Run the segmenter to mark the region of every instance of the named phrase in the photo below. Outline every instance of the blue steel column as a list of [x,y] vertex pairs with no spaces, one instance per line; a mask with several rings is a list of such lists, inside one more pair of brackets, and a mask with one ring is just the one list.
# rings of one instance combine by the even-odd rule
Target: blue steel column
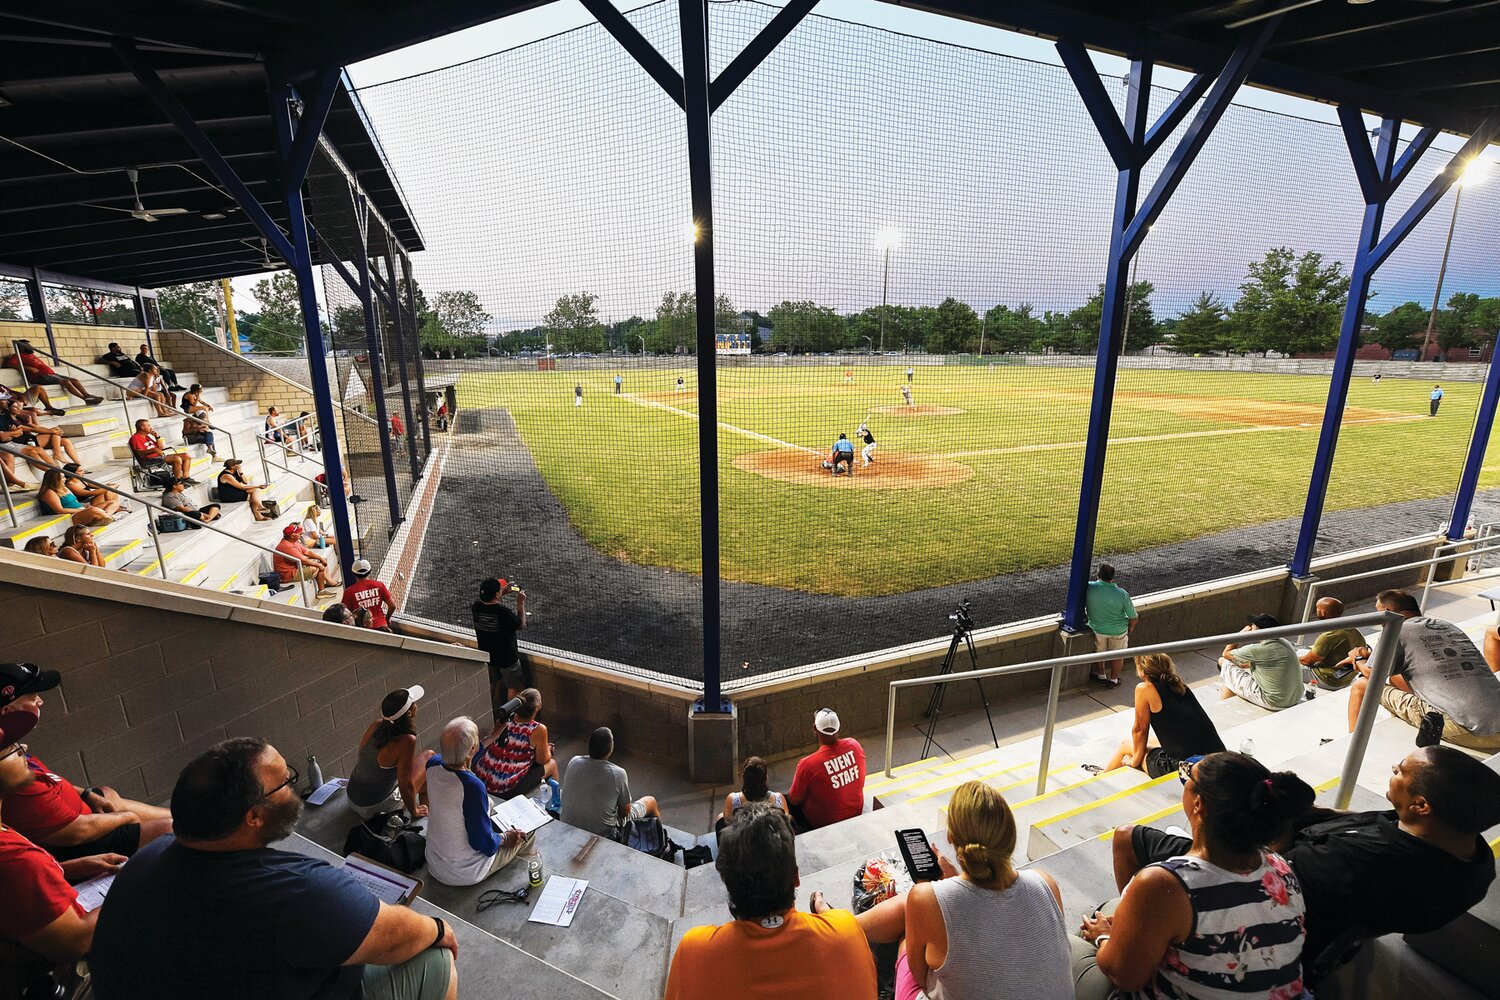
[[[1126,232],[1136,213],[1140,179],[1140,164],[1133,159],[1119,170],[1112,219],[1110,256],[1102,304],[1102,316],[1082,477],[1070,573],[1070,583],[1063,625],[1069,631],[1081,631],[1085,623],[1084,598],[1091,573],[1097,516],[1101,498],[1108,436],[1128,291],[1129,265],[1134,254],[1125,246]],[[1131,65],[1128,81],[1125,121],[1132,152],[1139,150],[1147,132],[1150,91],[1151,64],[1137,59]]]
[[361,253],[354,258],[360,284],[358,292],[363,310],[371,378],[374,384],[374,398],[382,462],[390,516],[390,525],[392,533],[403,519],[389,438],[384,389],[384,371],[377,331],[372,284],[368,259]]
[[[1492,350],[1491,359],[1483,388],[1472,437],[1449,522],[1448,539],[1456,540],[1462,537],[1472,508],[1472,503],[1488,446],[1491,432],[1500,404],[1500,365],[1496,365],[1496,352]],[[1500,333],[1495,340],[1500,345]]]
[[721,624],[718,453],[715,328],[716,306],[713,241],[710,82],[708,22],[708,0],[679,0],[683,74],[683,94],[686,115],[693,224],[697,227],[694,255],[697,334],[696,340],[697,364],[702,583],[704,693],[699,710],[713,713],[729,711],[721,692]]
[[[414,351],[413,355],[416,371],[419,394],[422,404],[419,411],[423,440],[423,456],[431,456],[431,442],[428,412],[426,404],[425,370],[420,343],[420,319],[416,313],[409,257],[403,252],[398,255],[400,266],[401,283],[393,284],[392,298],[398,311],[409,306],[413,329]],[[395,268],[393,264],[393,280],[395,276]]]
[[[1377,184],[1363,184],[1366,206],[1362,221],[1358,247],[1351,273],[1349,294],[1343,316],[1322,427],[1310,479],[1307,499],[1296,548],[1289,568],[1294,579],[1308,576],[1332,470],[1355,358],[1358,348],[1374,266],[1372,253],[1380,240],[1385,210],[1391,193],[1389,185],[1393,170],[1400,122],[1388,119],[1382,123],[1375,160]],[[1350,138],[1350,142],[1365,142],[1364,150],[1351,144],[1351,153],[1359,164],[1369,146],[1361,131],[1359,136]]]
[[396,270],[391,258],[389,244],[387,244],[385,259],[387,267],[391,305],[388,312],[391,323],[405,418],[405,436],[413,486],[421,477],[421,467],[417,454],[413,411],[410,396],[402,327],[399,291],[396,281]]
[[284,86],[273,87],[271,111],[283,175],[285,204],[292,252],[287,262],[297,281],[305,331],[310,381],[319,429],[330,510],[334,524],[344,581],[352,580],[350,567],[356,557],[349,510],[344,490],[345,472],[341,454],[333,401],[334,395],[328,379],[326,348],[320,324],[308,229],[302,194],[302,176],[285,176],[292,164],[293,137],[290,102],[292,95],[291,87]]
[[45,297],[45,292],[38,268],[32,267],[32,280],[27,288],[32,292],[33,321],[38,320],[44,324],[49,353],[55,358],[59,357],[49,310]]

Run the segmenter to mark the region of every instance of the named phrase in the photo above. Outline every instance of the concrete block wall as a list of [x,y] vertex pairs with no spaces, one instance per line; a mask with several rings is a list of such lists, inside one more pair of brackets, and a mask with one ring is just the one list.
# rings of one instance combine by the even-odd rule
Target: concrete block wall
[[177,369],[195,372],[201,384],[224,387],[233,401],[257,401],[263,414],[275,405],[284,417],[291,418],[302,412],[315,413],[313,394],[310,389],[264,367],[253,360],[225,349],[190,332],[178,330],[162,330],[155,333],[160,353],[171,360]]
[[[52,327],[58,353],[65,359],[79,365],[91,365],[107,348],[109,342],[118,342],[126,353],[133,357],[142,343],[146,342],[146,332],[140,328],[67,324],[53,323]],[[0,324],[0,356],[11,353],[10,342],[15,339],[27,339],[43,351],[47,349],[47,333],[45,324],[3,320]],[[185,365],[180,365],[186,371],[194,370]],[[156,352],[166,354],[160,346]],[[79,373],[61,372],[66,375]]]
[[110,784],[126,796],[156,803],[167,800],[181,766],[215,741],[238,735],[266,736],[299,771],[310,754],[317,755],[326,776],[349,775],[363,729],[377,717],[379,702],[389,690],[420,683],[428,692],[419,715],[419,739],[434,747],[442,724],[458,714],[487,718],[489,707],[486,660],[474,651],[426,640],[379,635],[290,615],[68,570],[34,559],[8,559],[0,565],[0,614],[9,624],[6,656],[62,672],[62,687],[44,696],[43,720],[27,742],[57,772],[80,784]]

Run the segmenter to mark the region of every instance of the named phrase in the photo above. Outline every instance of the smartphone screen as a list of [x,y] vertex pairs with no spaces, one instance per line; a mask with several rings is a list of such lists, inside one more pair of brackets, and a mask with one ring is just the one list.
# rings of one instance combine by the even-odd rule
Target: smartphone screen
[[935,854],[924,832],[919,829],[896,830],[898,845],[910,875],[913,881],[937,881],[943,876]]

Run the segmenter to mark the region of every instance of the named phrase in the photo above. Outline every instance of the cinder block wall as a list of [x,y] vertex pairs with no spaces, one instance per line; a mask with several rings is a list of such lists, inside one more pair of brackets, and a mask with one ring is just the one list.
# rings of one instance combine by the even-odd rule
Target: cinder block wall
[[[110,342],[117,342],[132,358],[146,339],[145,330],[138,328],[53,323],[52,327],[58,353],[66,360],[79,365],[92,365],[105,350]],[[27,339],[42,350],[47,350],[47,335],[45,324],[13,321],[0,321],[0,355],[10,355],[12,339]],[[164,349],[158,346],[157,351],[166,356]],[[65,375],[79,373],[63,371]],[[183,365],[184,370],[192,370]]]
[[168,798],[181,766],[212,743],[236,735],[264,735],[301,771],[309,754],[317,755],[326,776],[349,775],[363,729],[378,716],[379,702],[389,690],[421,683],[428,693],[419,712],[419,739],[434,747],[442,725],[453,716],[469,714],[484,722],[489,712],[486,660],[477,652],[431,641],[375,635],[273,611],[241,607],[105,578],[104,572],[78,573],[9,555],[0,565],[0,615],[8,622],[6,656],[62,672],[61,688],[45,696],[42,722],[27,741],[52,768],[78,783],[113,785],[125,796],[158,803]]
[[274,404],[286,416],[294,416],[303,411],[314,412],[314,401],[310,389],[265,368],[250,359],[227,350],[188,331],[162,330],[153,334],[161,345],[160,352],[182,370],[195,372],[203,385],[224,387],[233,401],[257,401],[263,414]]

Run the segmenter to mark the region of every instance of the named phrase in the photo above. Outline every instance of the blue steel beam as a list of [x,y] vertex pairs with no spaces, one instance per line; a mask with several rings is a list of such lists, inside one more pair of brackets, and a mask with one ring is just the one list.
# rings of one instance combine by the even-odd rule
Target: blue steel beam
[[581,0],[582,4],[595,18],[680,107],[685,107],[683,78],[619,10],[608,0]]
[[299,184],[304,180],[318,146],[318,140],[336,95],[341,78],[341,70],[337,67],[325,67],[316,74],[312,91],[304,100],[297,131],[286,169],[286,181],[294,180]]
[[1297,543],[1289,568],[1293,578],[1305,578],[1309,571],[1335,457],[1355,356],[1358,349],[1371,281],[1377,267],[1372,254],[1380,238],[1385,209],[1392,191],[1390,179],[1395,168],[1395,151],[1399,140],[1400,121],[1387,119],[1381,125],[1375,153],[1371,156],[1366,131],[1345,129],[1345,140],[1356,163],[1361,155],[1369,156],[1379,181],[1371,192],[1362,183],[1366,203],[1356,256],[1351,270],[1350,287],[1342,319],[1330,386]]
[[[1457,540],[1463,537],[1472,508],[1472,503],[1487,450],[1492,429],[1500,402],[1500,365],[1496,364],[1495,354],[1493,350],[1483,389],[1469,448],[1449,521],[1447,535],[1450,540]],[[1500,345],[1500,334],[1496,335],[1496,343]]]
[[1413,168],[1442,131],[1432,125],[1421,129],[1398,159],[1389,181],[1391,193],[1401,186]]
[[738,87],[791,32],[817,4],[818,0],[790,0],[710,84],[710,112],[716,111]]
[[[348,265],[331,254],[325,254],[326,262],[334,268],[351,292],[357,297],[361,295],[362,279],[349,270]],[[379,286],[372,284],[371,291],[388,309],[390,305],[390,300]],[[314,240],[319,239],[315,227],[309,222],[309,230]]]
[[1056,48],[1106,148],[1119,171],[1125,171],[1138,164],[1138,146],[1127,133],[1103,84],[1086,48],[1075,41],[1063,39],[1056,42]]
[[1146,135],[1143,150],[1143,161],[1149,161],[1208,90],[1223,68],[1219,67],[1215,72],[1202,72],[1195,74],[1169,105]]
[[1367,205],[1384,199],[1387,195],[1388,172],[1377,167],[1375,155],[1371,151],[1363,116],[1360,109],[1341,104],[1337,109],[1337,114],[1361,191]]
[[[408,374],[401,311],[393,308],[388,313],[394,345],[405,420],[404,433],[407,443],[407,452],[413,488],[422,475],[422,471],[415,443],[415,424],[410,392],[410,383]],[[395,271],[388,251],[384,259],[390,272],[388,285],[394,286]]]
[[376,324],[373,292],[368,259],[360,254],[355,261],[361,284],[356,291],[361,303],[366,335],[367,352],[370,369],[384,476],[392,532],[402,522],[403,517],[389,437],[389,427],[385,396],[385,376]]
[[[419,413],[423,438],[423,456],[430,456],[432,452],[428,410],[426,403],[425,378],[425,370],[420,343],[420,328],[414,331],[413,335],[416,340],[416,348],[413,353],[420,399]],[[417,320],[417,313],[415,307],[410,261],[405,252],[395,255],[400,264],[401,283],[392,292],[396,300],[395,308],[399,309],[403,308],[401,289],[406,289],[405,305],[410,307],[409,314],[415,327]],[[395,262],[392,268],[394,280],[396,273]]]

